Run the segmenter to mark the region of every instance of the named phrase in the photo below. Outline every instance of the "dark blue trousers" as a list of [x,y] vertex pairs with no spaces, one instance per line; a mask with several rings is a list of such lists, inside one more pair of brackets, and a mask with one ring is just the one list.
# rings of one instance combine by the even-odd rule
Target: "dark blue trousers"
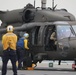
[[24,62],[25,54],[25,49],[21,48],[22,47],[17,47],[17,53],[18,61],[19,65],[18,63],[18,69],[21,69],[23,67],[22,64],[23,60]]
[[7,71],[7,65],[9,58],[11,61],[14,74],[12,75],[17,75],[17,71],[16,62],[17,60],[16,51],[11,49],[7,49],[9,50],[5,50],[3,51],[2,62],[3,62],[2,69],[2,75],[6,75]]

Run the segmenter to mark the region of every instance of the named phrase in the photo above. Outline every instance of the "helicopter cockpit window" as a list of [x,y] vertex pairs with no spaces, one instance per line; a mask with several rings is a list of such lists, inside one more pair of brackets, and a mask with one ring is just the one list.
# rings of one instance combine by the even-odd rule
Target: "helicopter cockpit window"
[[73,35],[70,29],[70,25],[58,25],[57,28],[57,33],[58,39],[62,39],[68,37],[75,37],[75,35]]
[[[71,26],[69,25],[58,25],[57,28],[57,33],[58,39],[62,39],[68,37],[75,37],[75,34],[72,34],[75,32],[76,33],[76,26],[74,25],[72,25],[72,29],[75,29],[73,30],[71,30]],[[74,32],[73,32],[71,31],[75,31]]]
[[76,25],[72,25],[73,28],[76,34]]

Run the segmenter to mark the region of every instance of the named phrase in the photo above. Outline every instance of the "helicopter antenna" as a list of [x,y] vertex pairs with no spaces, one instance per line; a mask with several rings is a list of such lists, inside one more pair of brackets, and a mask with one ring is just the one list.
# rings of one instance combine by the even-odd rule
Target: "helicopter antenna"
[[52,6],[53,12],[57,6],[57,3],[54,7],[54,0],[52,0]]
[[57,5],[57,3],[53,8],[54,11],[55,9]]
[[34,0],[34,6],[35,8],[36,1]]
[[54,7],[54,0],[52,0],[52,10]]

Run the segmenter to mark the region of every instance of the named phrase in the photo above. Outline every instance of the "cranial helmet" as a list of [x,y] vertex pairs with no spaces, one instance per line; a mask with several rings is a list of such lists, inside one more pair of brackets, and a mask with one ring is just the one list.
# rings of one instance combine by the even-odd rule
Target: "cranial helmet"
[[8,25],[10,26],[7,26],[7,32],[13,32],[13,28],[14,29],[12,25]]
[[27,34],[26,32],[23,36],[23,37],[28,38],[29,36],[28,32]]

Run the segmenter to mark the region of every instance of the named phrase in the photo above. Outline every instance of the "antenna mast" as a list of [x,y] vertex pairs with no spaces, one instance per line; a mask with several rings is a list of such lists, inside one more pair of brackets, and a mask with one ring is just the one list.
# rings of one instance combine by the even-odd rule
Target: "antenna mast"
[[35,6],[35,0],[34,1],[34,8]]
[[54,7],[54,0],[52,0],[52,10]]

